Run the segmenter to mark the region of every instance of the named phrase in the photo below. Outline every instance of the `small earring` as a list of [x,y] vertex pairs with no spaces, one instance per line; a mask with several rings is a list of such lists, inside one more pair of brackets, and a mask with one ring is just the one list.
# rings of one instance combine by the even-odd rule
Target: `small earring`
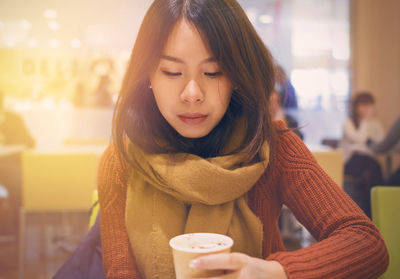
[[150,83],[148,87],[150,89],[152,89],[152,85]]

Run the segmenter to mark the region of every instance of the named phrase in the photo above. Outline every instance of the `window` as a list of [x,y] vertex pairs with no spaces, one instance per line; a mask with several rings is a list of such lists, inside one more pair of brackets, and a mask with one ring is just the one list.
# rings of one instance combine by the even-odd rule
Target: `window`
[[[305,138],[306,142],[319,143],[323,137],[332,137],[337,138],[341,137],[342,122],[346,116],[347,101],[350,95],[350,72],[349,68],[350,50],[350,0],[271,0],[257,1],[239,0],[249,18],[277,61],[285,70],[296,90],[298,109],[288,111],[297,118],[300,126],[304,125]],[[315,123],[318,118],[320,123]]]

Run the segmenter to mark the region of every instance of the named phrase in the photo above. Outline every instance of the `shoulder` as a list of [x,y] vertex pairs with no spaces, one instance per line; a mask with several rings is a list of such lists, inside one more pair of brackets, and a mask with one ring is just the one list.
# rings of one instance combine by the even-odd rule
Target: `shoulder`
[[275,127],[277,134],[275,145],[271,155],[272,164],[267,169],[263,177],[263,185],[266,185],[262,189],[267,196],[278,196],[281,201],[282,199],[282,195],[285,189],[296,189],[309,174],[314,173],[319,174],[320,172],[317,162],[312,154],[301,139],[292,131],[288,129],[284,121],[278,120],[273,123]]
[[129,174],[129,164],[123,157],[120,153],[117,147],[114,143],[110,143],[103,153],[100,159],[98,175],[99,185],[103,183],[109,184],[107,183],[111,180],[114,182],[120,182],[125,183]]
[[343,123],[343,130],[344,136],[348,136],[352,134],[357,131],[363,130],[362,126],[363,127],[364,126],[363,123],[360,123],[359,127],[357,129],[352,119],[351,118],[347,118]]
[[125,168],[126,167],[129,165],[127,161],[123,159],[122,160],[122,155],[121,155],[119,150],[115,143],[110,143],[106,148],[102,154],[101,157],[100,162],[103,163],[110,163],[116,166],[123,167]]
[[275,158],[277,163],[294,164],[300,163],[304,161],[314,160],[309,150],[301,139],[292,131],[287,129],[287,127],[284,121],[279,120],[274,122],[274,124],[278,134],[277,139],[275,150]]
[[344,123],[344,127],[355,127],[354,124],[353,120],[351,118],[347,118],[344,122],[343,125]]

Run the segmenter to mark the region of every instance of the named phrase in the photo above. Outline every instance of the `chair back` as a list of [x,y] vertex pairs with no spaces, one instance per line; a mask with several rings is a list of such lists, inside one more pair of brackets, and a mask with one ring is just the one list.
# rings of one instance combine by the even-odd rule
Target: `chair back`
[[96,187],[97,167],[100,155],[88,153],[49,153],[27,152],[23,155],[22,165],[23,181],[22,193],[24,210],[89,210],[92,204],[91,200],[93,191]]
[[397,186],[390,187],[386,186],[375,186],[371,191],[372,220],[379,229],[383,237],[388,249],[390,262],[387,270],[380,278],[388,279],[395,278],[400,278],[400,186],[396,187]]

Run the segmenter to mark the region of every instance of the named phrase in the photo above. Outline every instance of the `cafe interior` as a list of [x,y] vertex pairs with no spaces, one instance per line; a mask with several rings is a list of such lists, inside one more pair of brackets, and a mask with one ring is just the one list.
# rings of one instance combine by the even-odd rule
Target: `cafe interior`
[[[0,5],[0,96],[0,129],[4,112],[12,113],[16,119],[10,131],[27,140],[13,143],[7,141],[6,129],[0,130],[0,278],[51,278],[83,240],[98,213],[96,182],[99,159],[111,140],[113,110],[140,24],[151,0],[78,1],[22,0],[1,0]],[[400,114],[400,0],[239,0],[248,17],[295,89],[296,104],[285,107],[285,112],[295,118],[304,142],[327,174],[343,189],[347,179],[344,170],[343,150],[340,145],[343,134],[343,124],[348,117],[350,100],[358,91],[369,91],[374,97],[378,118],[386,133]],[[389,191],[377,191],[372,198],[372,219],[381,230],[389,250],[391,262],[385,278],[400,278],[400,236],[392,232],[399,229],[400,188],[375,185]],[[314,240],[304,227],[292,216],[289,209],[284,207],[281,214],[280,228],[287,249],[292,250],[311,245]],[[393,151],[375,155],[386,179],[400,167],[400,147]]]

